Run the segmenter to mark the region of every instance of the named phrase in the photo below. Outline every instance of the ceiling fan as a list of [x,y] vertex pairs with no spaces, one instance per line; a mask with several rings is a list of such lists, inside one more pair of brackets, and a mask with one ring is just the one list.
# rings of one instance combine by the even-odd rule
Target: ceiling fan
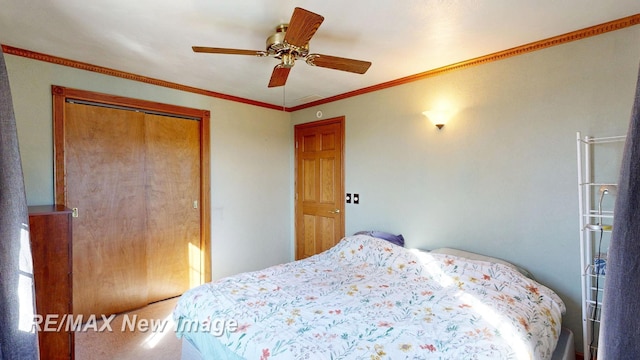
[[197,46],[192,47],[193,51],[199,53],[208,53],[242,55],[249,55],[263,57],[271,56],[280,60],[280,64],[276,65],[271,76],[268,87],[276,87],[285,85],[290,71],[297,59],[304,59],[309,65],[362,74],[366,73],[372,62],[370,62],[320,54],[309,54],[309,42],[323,21],[324,17],[304,9],[296,7],[288,24],[281,24],[276,27],[276,33],[267,38],[265,51],[234,49]]

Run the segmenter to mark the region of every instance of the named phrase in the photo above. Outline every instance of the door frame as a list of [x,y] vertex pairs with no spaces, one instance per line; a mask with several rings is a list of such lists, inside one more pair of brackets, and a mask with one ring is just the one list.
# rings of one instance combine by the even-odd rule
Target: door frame
[[346,130],[345,123],[345,116],[339,116],[333,118],[298,124],[294,126],[294,256],[297,260],[298,251],[297,246],[299,240],[299,229],[302,219],[301,206],[299,196],[299,185],[301,180],[298,176],[298,164],[299,148],[297,142],[298,129],[303,129],[334,124],[339,124],[341,131],[340,138],[341,136],[340,158],[341,164],[340,173],[340,182],[337,187],[337,192],[341,193],[341,199],[338,206],[340,213],[342,228],[340,232],[344,237],[346,226],[345,205],[344,201],[345,191],[345,137]]
[[201,272],[201,283],[211,282],[210,201],[210,182],[210,111],[179,106],[83,90],[68,88],[52,84],[53,108],[54,165],[54,179],[55,203],[60,204],[66,204],[66,196],[67,192],[65,162],[65,135],[64,131],[65,109],[65,103],[71,99],[130,109],[136,109],[181,117],[185,117],[197,119],[200,125],[200,204],[200,237],[201,260],[202,267]]

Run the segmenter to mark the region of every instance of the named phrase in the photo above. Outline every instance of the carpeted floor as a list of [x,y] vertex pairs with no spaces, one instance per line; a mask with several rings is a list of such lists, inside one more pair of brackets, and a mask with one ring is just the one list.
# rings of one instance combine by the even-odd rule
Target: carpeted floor
[[[152,304],[140,309],[116,316],[116,318],[107,323],[101,321],[95,326],[89,327],[88,331],[78,331],[75,335],[75,360],[137,360],[141,359],[176,360],[180,359],[181,340],[175,336],[175,325],[171,315],[178,298],[174,298]],[[99,331],[102,327],[106,331]]]

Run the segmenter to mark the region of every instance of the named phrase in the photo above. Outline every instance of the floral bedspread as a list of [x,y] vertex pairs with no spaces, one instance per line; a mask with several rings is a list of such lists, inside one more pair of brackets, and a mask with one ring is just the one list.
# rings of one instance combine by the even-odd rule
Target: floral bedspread
[[[206,337],[221,343],[224,348],[246,359],[550,359],[560,332],[565,305],[553,291],[522,275],[510,266],[406,249],[382,240],[366,236],[351,236],[323,253],[303,260],[226,278],[194,288],[183,295],[174,311],[179,336],[189,337],[197,332],[209,331]],[[236,324],[214,334],[212,323]],[[181,327],[180,322],[188,324],[199,323],[202,327]],[[208,358],[224,358],[222,354],[203,354]]]

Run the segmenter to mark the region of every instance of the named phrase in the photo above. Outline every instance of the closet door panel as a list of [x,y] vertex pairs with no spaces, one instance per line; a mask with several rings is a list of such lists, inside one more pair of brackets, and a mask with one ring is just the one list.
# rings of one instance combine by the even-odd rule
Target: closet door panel
[[140,113],[86,105],[67,103],[65,109],[66,202],[68,207],[78,209],[78,217],[74,219],[73,234],[73,293],[74,313],[83,315],[116,313],[147,305],[147,266],[145,237],[146,225],[144,161],[144,115]]
[[147,235],[148,285],[149,302],[160,300],[179,295],[188,289],[200,283],[201,268],[200,237],[200,125],[198,121],[154,115],[146,115],[145,124],[146,133]]

